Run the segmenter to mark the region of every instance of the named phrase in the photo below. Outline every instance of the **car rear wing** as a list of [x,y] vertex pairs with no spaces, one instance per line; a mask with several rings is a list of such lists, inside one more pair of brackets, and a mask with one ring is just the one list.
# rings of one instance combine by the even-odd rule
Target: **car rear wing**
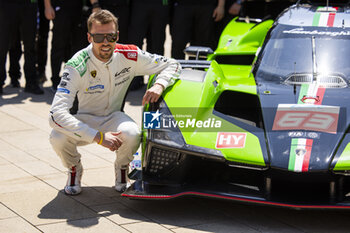
[[197,61],[198,60],[201,58],[202,58],[206,59],[209,54],[213,54],[214,52],[210,47],[196,46],[190,46],[184,49],[184,53],[190,57],[195,57]]
[[263,19],[257,18],[244,17],[240,17],[235,21],[238,22],[252,23],[256,23],[257,24],[263,22]]

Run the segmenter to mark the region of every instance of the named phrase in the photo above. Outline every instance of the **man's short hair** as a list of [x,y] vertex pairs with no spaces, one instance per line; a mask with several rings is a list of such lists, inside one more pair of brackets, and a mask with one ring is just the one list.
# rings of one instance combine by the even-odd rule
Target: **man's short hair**
[[92,23],[96,22],[102,24],[107,24],[111,22],[112,22],[115,24],[116,32],[118,31],[118,20],[110,11],[106,10],[102,10],[95,12],[90,15],[87,22],[88,30],[88,32],[90,32],[92,27]]

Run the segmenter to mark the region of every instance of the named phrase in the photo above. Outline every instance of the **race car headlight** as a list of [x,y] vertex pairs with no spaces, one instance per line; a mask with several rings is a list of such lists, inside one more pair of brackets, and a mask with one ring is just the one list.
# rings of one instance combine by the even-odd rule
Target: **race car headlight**
[[161,101],[159,105],[159,109],[158,110],[160,114],[160,127],[158,128],[149,129],[148,134],[149,132],[149,137],[152,141],[169,146],[180,148],[184,147],[185,143],[185,141],[179,128],[175,125],[169,124],[172,126],[166,125],[162,123],[167,122],[168,122],[174,119],[173,118],[172,114],[169,109],[166,105],[164,101]]
[[152,130],[151,135],[152,140],[157,143],[169,145],[167,146],[173,146],[175,147],[182,148],[185,144],[184,140],[181,134],[181,132],[177,132],[169,130]]

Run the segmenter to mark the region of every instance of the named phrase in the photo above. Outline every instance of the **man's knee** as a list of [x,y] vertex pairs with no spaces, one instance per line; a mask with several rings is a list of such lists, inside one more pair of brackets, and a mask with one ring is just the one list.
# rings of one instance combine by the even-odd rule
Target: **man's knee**
[[129,137],[136,138],[138,137],[139,138],[141,133],[136,123],[132,121],[124,121],[126,122],[122,122],[118,127],[118,131],[122,132],[123,134]]
[[67,144],[67,136],[53,129],[50,135],[50,142],[52,146],[55,150],[62,150],[64,149],[66,144]]
[[140,130],[135,122],[124,122],[118,127],[118,131],[122,131],[122,136],[123,144],[119,151],[123,153],[123,152],[129,155],[129,154],[133,155],[137,150],[140,144],[141,134]]

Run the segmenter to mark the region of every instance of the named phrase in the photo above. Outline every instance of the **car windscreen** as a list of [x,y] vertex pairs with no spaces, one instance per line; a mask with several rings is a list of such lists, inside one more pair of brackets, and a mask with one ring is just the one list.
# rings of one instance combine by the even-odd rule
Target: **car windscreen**
[[[337,74],[347,79],[350,79],[350,29],[318,27],[299,27],[283,25],[277,25],[271,32],[269,37],[258,57],[255,77],[266,80],[274,81],[278,80],[282,81],[292,74],[310,74],[314,73],[321,74]],[[315,58],[316,66],[314,66],[313,57],[313,52]],[[315,48],[313,51],[313,43]]]

